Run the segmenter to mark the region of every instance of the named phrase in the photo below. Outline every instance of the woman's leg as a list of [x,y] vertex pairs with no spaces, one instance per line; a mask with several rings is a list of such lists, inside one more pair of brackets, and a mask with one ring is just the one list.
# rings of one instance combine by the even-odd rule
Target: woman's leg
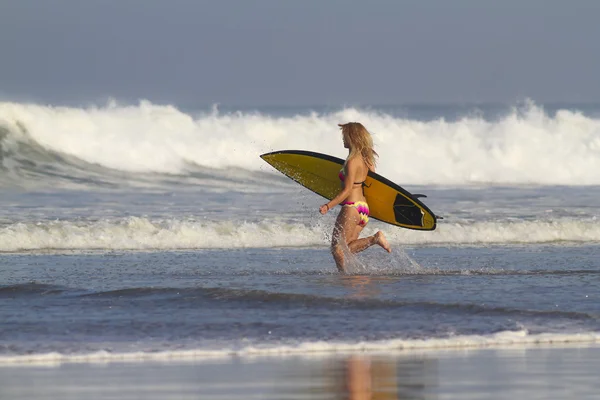
[[375,244],[379,245],[387,251],[391,252],[390,246],[383,232],[379,231],[374,235],[359,239],[357,238],[364,227],[359,225],[356,229],[356,238],[348,243],[349,248],[352,253],[357,253],[362,251]]
[[366,249],[376,243],[375,240],[375,235],[359,239],[358,237],[364,226],[359,225],[355,228],[356,234],[354,235],[354,239],[347,243],[349,248],[352,253],[357,253],[362,251]]
[[360,219],[358,212],[354,207],[343,206],[337,217],[332,236],[332,242],[331,251],[339,272],[345,272],[344,247],[347,246],[348,242],[355,239],[356,230],[355,227],[357,226]]
[[375,244],[377,244],[383,248],[388,252],[391,252],[391,248],[383,232],[379,231],[374,235],[365,238],[357,239],[364,226],[359,225],[360,217],[358,210],[354,207],[344,206],[338,215],[333,232],[332,239],[332,244],[331,251],[339,272],[345,272],[343,245],[347,246],[351,253],[358,253]]

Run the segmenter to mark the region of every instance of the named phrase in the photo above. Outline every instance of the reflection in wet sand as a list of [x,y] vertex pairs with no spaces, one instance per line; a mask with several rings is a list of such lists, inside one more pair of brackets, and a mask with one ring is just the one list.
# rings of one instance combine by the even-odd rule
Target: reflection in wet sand
[[341,400],[381,400],[400,399],[404,400],[431,399],[431,393],[436,391],[434,386],[437,385],[436,361],[426,359],[400,359],[363,355],[351,355],[338,361],[336,366],[332,368],[336,377],[336,382],[332,387],[333,398]]

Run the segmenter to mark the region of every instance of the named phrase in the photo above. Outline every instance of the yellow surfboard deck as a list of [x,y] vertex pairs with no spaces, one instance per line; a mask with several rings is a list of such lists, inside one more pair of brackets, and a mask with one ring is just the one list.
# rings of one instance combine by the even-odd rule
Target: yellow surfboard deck
[[[414,195],[392,182],[374,172],[369,172],[363,187],[364,194],[370,209],[370,217],[400,227],[411,229],[428,231],[436,229],[436,216]],[[259,156],[265,161],[288,177],[314,192],[330,200],[336,196],[341,190],[338,174],[344,163],[342,159],[319,153],[297,150],[287,150],[268,153]]]

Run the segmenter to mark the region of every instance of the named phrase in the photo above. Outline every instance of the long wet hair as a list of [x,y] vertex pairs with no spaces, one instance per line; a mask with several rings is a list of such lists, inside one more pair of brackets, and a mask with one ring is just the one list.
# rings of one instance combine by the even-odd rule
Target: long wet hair
[[355,122],[351,122],[344,124],[338,124],[342,131],[342,134],[347,144],[349,144],[350,150],[349,158],[359,154],[362,158],[366,165],[375,168],[376,164],[376,157],[378,157],[377,152],[372,148],[374,147],[371,135],[365,127],[361,123]]

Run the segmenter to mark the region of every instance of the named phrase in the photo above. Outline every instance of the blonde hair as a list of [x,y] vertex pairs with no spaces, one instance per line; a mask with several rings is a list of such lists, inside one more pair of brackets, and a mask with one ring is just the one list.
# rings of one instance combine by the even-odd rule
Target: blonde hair
[[349,159],[355,155],[360,154],[364,162],[369,166],[376,167],[376,158],[378,155],[373,148],[374,147],[371,135],[365,127],[361,123],[355,122],[351,122],[344,124],[338,124],[342,131],[342,135],[349,145],[350,149]]

